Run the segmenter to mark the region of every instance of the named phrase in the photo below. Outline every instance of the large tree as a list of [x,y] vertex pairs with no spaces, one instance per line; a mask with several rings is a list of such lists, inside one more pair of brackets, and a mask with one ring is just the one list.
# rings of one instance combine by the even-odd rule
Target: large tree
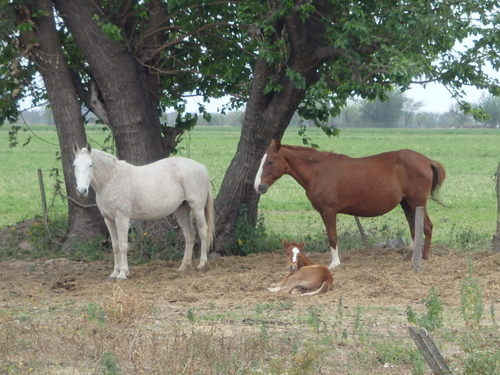
[[[316,120],[319,125],[331,115],[337,115],[349,97],[358,96],[370,99],[385,99],[392,87],[404,90],[412,83],[442,82],[460,102],[463,86],[472,85],[489,90],[492,94],[500,95],[499,82],[485,74],[485,66],[489,64],[498,71],[500,64],[499,55],[500,33],[497,0],[475,1],[380,0],[374,1],[314,0],[306,1],[239,1],[239,18],[243,24],[251,25],[251,35],[259,41],[254,65],[251,90],[248,98],[242,132],[236,154],[225,175],[217,200],[218,223],[217,232],[217,248],[222,249],[232,241],[234,226],[243,205],[247,207],[248,221],[255,223],[258,198],[253,189],[253,180],[261,158],[272,137],[281,138],[295,110],[303,117]],[[462,101],[462,109],[469,110],[470,106]]]
[[[238,83],[235,72],[247,69],[244,57],[230,67],[223,63],[235,45],[237,32],[220,32],[233,27],[226,21],[219,18],[225,3],[210,3],[206,6],[199,2],[187,1],[94,1],[84,0],[66,1],[2,0],[0,22],[0,58],[2,65],[0,72],[0,124],[5,119],[16,121],[19,111],[19,101],[28,96],[36,103],[48,99],[54,114],[60,141],[62,162],[67,191],[70,197],[74,191],[74,180],[71,169],[71,147],[75,142],[83,146],[86,142],[81,112],[84,105],[112,130],[118,156],[134,164],[143,164],[169,155],[175,147],[181,133],[195,124],[197,116],[184,113],[185,95],[198,94],[206,100],[232,90]],[[76,235],[81,226],[70,224],[90,221],[91,210],[80,210],[70,201],[68,236],[82,238],[82,234]],[[168,107],[173,107],[179,113],[173,124],[160,123],[160,114]],[[37,86],[37,71],[43,77],[44,87]],[[221,80],[221,74],[229,78]]]
[[[442,82],[460,99],[462,87],[466,84],[488,89],[492,94],[499,95],[498,82],[485,75],[485,65],[491,63],[494,69],[499,68],[498,0],[433,1],[415,0],[409,1],[377,0],[348,1],[334,0],[254,0],[224,1],[176,0],[162,1],[104,0],[98,1],[82,0],[66,1],[52,0],[58,15],[58,31],[64,55],[72,73],[73,84],[81,101],[112,128],[119,155],[133,162],[143,163],[169,153],[175,143],[175,134],[194,124],[192,116],[179,117],[174,128],[159,123],[159,113],[169,105],[182,112],[185,94],[197,94],[205,98],[231,93],[235,107],[246,102],[246,112],[237,151],[229,166],[217,197],[217,250],[232,252],[234,224],[242,212],[246,212],[249,223],[255,223],[258,199],[252,187],[258,163],[272,137],[281,137],[295,111],[307,119],[314,119],[319,126],[331,116],[338,114],[348,98],[355,96],[384,99],[392,87],[405,90],[412,83]],[[16,102],[26,91],[30,75],[18,72],[33,69],[31,65],[9,64],[9,68],[0,71],[1,81],[0,109],[4,117],[14,118],[17,110]],[[11,9],[26,6],[34,18],[48,15],[40,13],[32,0],[0,0]],[[21,26],[26,27],[26,22],[19,23],[8,17],[0,21],[0,30],[12,40]],[[0,57],[6,61],[14,61],[21,56],[11,44],[2,42]],[[27,57],[28,46],[20,51]],[[461,48],[455,48],[458,42],[464,42]],[[17,24],[9,34],[4,32]],[[335,130],[325,128],[331,135]],[[470,109],[464,102],[463,109]]]

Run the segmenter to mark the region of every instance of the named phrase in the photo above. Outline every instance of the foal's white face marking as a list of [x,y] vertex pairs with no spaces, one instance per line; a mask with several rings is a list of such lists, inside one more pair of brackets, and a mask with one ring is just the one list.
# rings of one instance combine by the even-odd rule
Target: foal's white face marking
[[87,196],[92,178],[93,166],[92,159],[89,153],[86,148],[82,148],[76,155],[73,163],[76,182],[77,187],[76,188],[78,194],[80,195]]
[[256,175],[256,177],[254,183],[254,187],[256,192],[259,193],[259,186],[261,183],[261,178],[263,170],[263,167],[267,157],[267,152],[263,157],[261,161],[260,166]]
[[293,263],[296,263],[298,259],[298,254],[300,253],[300,249],[299,249],[296,247],[295,246],[292,250],[293,255],[292,260]]

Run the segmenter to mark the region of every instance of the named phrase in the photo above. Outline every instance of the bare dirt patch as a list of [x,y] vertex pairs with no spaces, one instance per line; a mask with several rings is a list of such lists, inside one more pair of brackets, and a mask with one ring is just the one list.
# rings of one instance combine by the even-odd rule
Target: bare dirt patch
[[[6,353],[4,359],[0,359],[0,369],[6,373],[73,374],[111,373],[114,365],[118,363],[122,373],[179,373],[190,374],[237,373],[254,374],[238,370],[258,365],[272,373],[289,373],[298,360],[310,369],[300,373],[345,374],[411,374],[411,363],[404,359],[398,359],[395,366],[377,354],[372,345],[358,338],[352,340],[346,339],[355,329],[355,312],[360,307],[374,310],[362,316],[369,340],[381,342],[379,351],[394,347],[399,357],[405,356],[412,344],[405,331],[404,309],[408,305],[418,305],[427,296],[431,287],[435,286],[447,307],[460,306],[460,282],[466,275],[467,263],[471,260],[482,288],[485,304],[493,303],[497,311],[500,303],[500,253],[484,252],[467,255],[443,249],[426,262],[421,273],[416,274],[400,252],[392,250],[369,249],[346,252],[342,257],[343,264],[333,272],[335,281],[331,292],[312,297],[271,293],[266,288],[286,275],[282,252],[238,257],[223,257],[210,260],[206,270],[178,273],[179,262],[158,261],[131,267],[130,279],[120,282],[107,281],[112,269],[112,263],[72,261],[67,259],[13,260],[0,262],[0,352]],[[329,254],[309,254],[313,260],[325,264],[329,262]],[[460,354],[453,345],[449,351],[452,360],[460,362]],[[318,333],[322,322],[328,319],[330,330]],[[292,343],[294,335],[311,343],[298,345]],[[334,351],[335,355],[322,356],[325,347]],[[214,372],[214,363],[224,370]],[[397,336],[404,341],[394,343]]]
[[[333,271],[335,282],[331,292],[315,298],[300,298],[296,295],[284,296],[268,292],[266,288],[286,275],[283,256],[279,253],[269,253],[244,257],[223,257],[210,260],[208,267],[202,271],[191,270],[184,273],[177,273],[179,263],[159,261],[141,265],[131,266],[131,274],[128,280],[119,283],[127,290],[152,303],[187,309],[191,307],[214,303],[223,308],[240,305],[279,301],[285,298],[293,298],[295,303],[312,304],[336,304],[341,295],[346,305],[403,306],[421,301],[433,285],[438,289],[446,305],[460,305],[459,283],[466,275],[468,258],[472,260],[475,275],[479,277],[486,301],[500,303],[500,253],[484,252],[467,255],[444,249],[425,262],[422,273],[414,273],[409,262],[404,260],[400,251],[372,249],[343,253],[342,265]],[[112,269],[112,264],[101,262],[79,262],[62,259],[13,260],[0,262],[0,310],[17,305],[35,305],[43,301],[47,304],[64,302],[69,299],[79,304],[85,304],[111,296],[113,282],[106,280]],[[327,265],[329,254],[312,254],[311,259]]]

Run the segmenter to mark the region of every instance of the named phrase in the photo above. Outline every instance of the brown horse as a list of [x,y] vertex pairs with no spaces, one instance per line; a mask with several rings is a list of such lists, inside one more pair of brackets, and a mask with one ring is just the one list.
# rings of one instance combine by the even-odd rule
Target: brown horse
[[427,213],[426,206],[429,196],[437,201],[435,194],[445,179],[445,170],[440,163],[412,150],[403,150],[387,152],[362,158],[353,158],[340,154],[319,151],[308,147],[285,145],[281,145],[280,140],[273,140],[262,159],[254,184],[255,190],[263,195],[271,185],[284,174],[289,174],[306,190],[306,194],[313,207],[320,213],[327,231],[332,257],[330,268],[340,265],[337,243],[336,218],[339,213],[364,217],[380,216],[390,211],[399,204],[403,209],[410,228],[412,240],[414,240],[415,215],[416,207],[420,206],[424,207],[424,228],[425,240],[423,252],[423,259],[429,259],[433,225]]
[[302,293],[301,296],[310,296],[327,292],[331,287],[333,283],[333,277],[328,268],[322,265],[314,264],[303,253],[305,242],[300,243],[284,241],[283,244],[287,258],[287,265],[291,272],[288,276],[278,283],[277,287],[268,288],[269,291],[276,292],[291,293],[294,289],[309,290],[311,292]]

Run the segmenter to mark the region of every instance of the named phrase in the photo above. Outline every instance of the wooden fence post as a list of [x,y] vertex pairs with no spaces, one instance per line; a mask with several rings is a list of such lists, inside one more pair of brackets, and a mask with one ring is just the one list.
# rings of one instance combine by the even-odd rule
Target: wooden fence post
[[413,252],[412,259],[413,264],[413,268],[415,272],[420,272],[421,270],[422,253],[424,244],[423,224],[424,222],[424,209],[421,205],[416,208],[415,219],[415,235]]
[[41,201],[43,214],[44,222],[47,222],[48,218],[48,211],[47,207],[46,196],[43,178],[42,170],[38,169],[37,171],[39,186],[41,197]]
[[453,375],[453,373],[445,362],[443,357],[437,348],[431,337],[430,337],[425,329],[421,328],[416,328],[410,325],[408,328],[410,335],[414,341],[420,352],[424,358],[431,369],[434,375]]
[[368,242],[366,234],[364,231],[364,230],[359,219],[359,217],[355,216],[354,215],[355,221],[357,226],[363,242],[365,247],[368,248]]
[[492,243],[492,247],[494,251],[500,251],[500,162],[498,165],[496,176],[495,174],[496,179],[496,183],[497,203],[497,226],[496,233],[493,237]]

